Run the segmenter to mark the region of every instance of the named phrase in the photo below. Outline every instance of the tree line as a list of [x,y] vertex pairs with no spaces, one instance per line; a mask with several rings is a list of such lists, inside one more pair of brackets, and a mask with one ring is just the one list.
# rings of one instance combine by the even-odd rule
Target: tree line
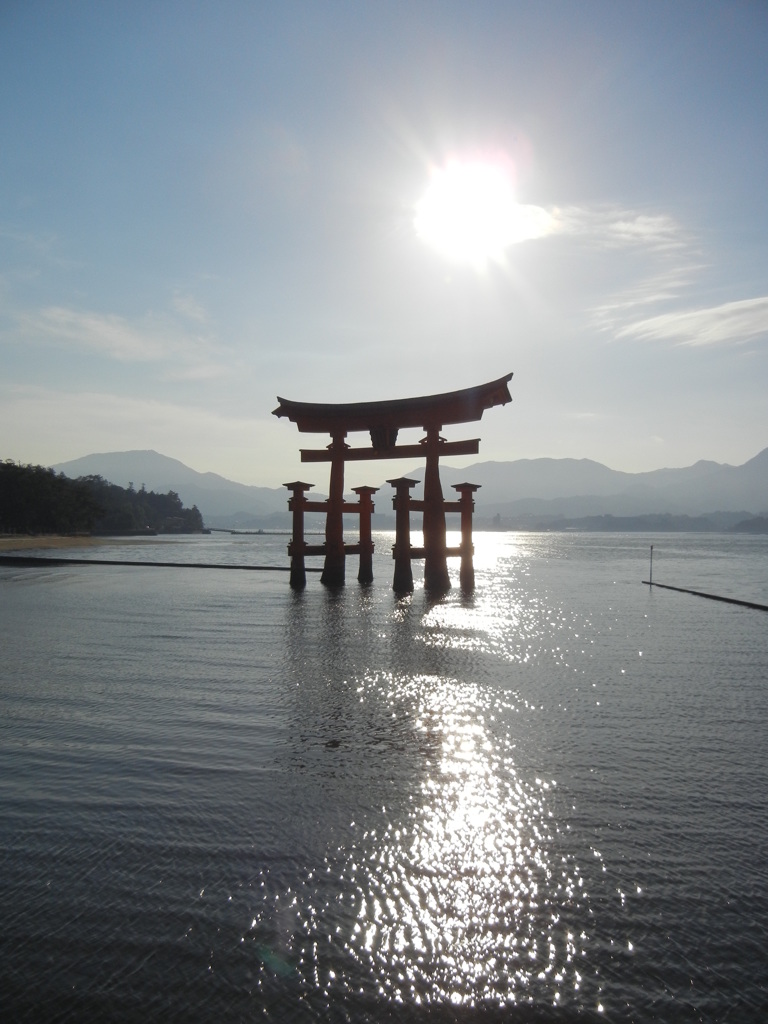
[[109,535],[148,532],[195,532],[203,529],[203,518],[197,507],[186,509],[175,491],[162,494],[146,490],[143,483],[138,491],[130,483],[127,489],[111,483],[96,475],[72,479],[47,467],[19,464],[10,459],[0,463],[0,533],[57,533],[61,534],[88,533]]

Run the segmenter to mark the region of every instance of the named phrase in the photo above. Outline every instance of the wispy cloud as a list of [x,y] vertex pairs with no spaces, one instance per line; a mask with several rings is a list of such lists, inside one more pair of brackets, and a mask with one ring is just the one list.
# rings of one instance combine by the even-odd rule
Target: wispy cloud
[[[121,363],[172,363],[171,376],[200,378],[220,374],[224,367],[217,345],[209,336],[191,332],[168,315],[151,314],[132,320],[118,315],[52,305],[35,312],[27,312],[17,315],[17,326],[20,334],[28,339],[98,354]],[[201,307],[188,297],[181,299],[187,318],[199,321],[205,314]]]
[[666,215],[657,215],[653,216],[637,214],[629,217],[623,216],[608,219],[604,227],[605,238],[614,245],[640,245],[658,250],[670,250],[684,248],[685,242],[681,235],[681,229],[674,219]]
[[70,269],[80,267],[79,261],[62,254],[60,239],[53,233],[43,234],[30,231],[18,230],[6,225],[0,225],[0,243],[14,253],[8,265],[13,266],[13,278],[27,279],[35,274],[40,263],[52,265],[59,268]]
[[[609,273],[606,280],[615,279],[620,266],[626,283],[591,310],[592,327],[616,337],[641,336],[641,324],[661,323],[681,316],[679,309],[685,295],[690,296],[697,280],[708,265],[695,236],[668,213],[631,210],[614,207],[598,207],[590,209],[574,208],[564,213],[565,231],[574,235],[615,263],[615,271]],[[677,310],[664,313],[676,304]]]
[[670,304],[681,301],[681,296],[690,290],[698,275],[704,268],[702,264],[691,260],[681,259],[663,253],[659,259],[635,282],[612,296],[607,301],[592,309],[592,324],[600,332],[610,332],[615,336],[626,329],[629,322],[636,323],[642,314],[647,314],[655,309],[669,308]]
[[208,319],[206,311],[194,296],[187,294],[175,293],[173,301],[173,308],[181,315],[190,320],[200,323],[205,323]]
[[670,215],[663,213],[650,213],[614,207],[574,207],[557,209],[554,214],[561,234],[579,237],[606,249],[637,248],[659,252],[681,251],[689,245],[690,240],[682,226]]
[[47,307],[35,313],[28,313],[20,315],[20,322],[26,333],[43,336],[58,343],[69,344],[74,343],[77,347],[97,352],[121,362],[134,362],[155,361],[169,357],[176,347],[176,341],[153,325],[134,326],[122,317],[60,307]]
[[768,296],[729,302],[709,308],[666,313],[631,323],[617,331],[617,337],[632,337],[648,340],[668,340],[678,344],[696,347],[727,344],[742,344],[763,335],[768,335]]

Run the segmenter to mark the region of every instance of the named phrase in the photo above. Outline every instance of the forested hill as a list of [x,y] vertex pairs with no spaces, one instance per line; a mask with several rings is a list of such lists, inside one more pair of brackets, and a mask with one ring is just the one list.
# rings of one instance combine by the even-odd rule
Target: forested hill
[[11,460],[0,462],[0,533],[90,533],[110,535],[150,531],[163,532],[194,532],[203,529],[203,518],[196,506],[186,509],[175,491],[162,494],[146,490],[143,485],[137,492],[131,484],[126,488],[110,483],[99,476],[88,476],[71,479],[46,467],[19,464]]

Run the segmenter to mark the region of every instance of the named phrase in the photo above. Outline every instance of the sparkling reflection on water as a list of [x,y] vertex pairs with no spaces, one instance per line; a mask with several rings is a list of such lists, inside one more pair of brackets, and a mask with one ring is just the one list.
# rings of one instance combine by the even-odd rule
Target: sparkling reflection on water
[[[393,717],[408,715],[427,770],[417,790],[407,795],[403,806],[369,809],[363,821],[353,821],[344,846],[326,852],[321,869],[309,871],[294,888],[273,892],[252,917],[245,939],[254,943],[267,978],[294,974],[308,1001],[333,1004],[354,994],[381,996],[385,1004],[500,1007],[533,1001],[553,1004],[582,986],[589,901],[580,872],[560,834],[550,795],[555,784],[539,779],[526,784],[515,770],[508,737],[493,730],[494,708],[474,687],[446,687],[443,678],[426,677],[405,681],[371,675],[356,688],[359,702],[385,695]],[[270,888],[263,877],[258,888]]]
[[[321,992],[332,1003],[361,991],[400,1006],[505,1007],[526,1004],[557,1006],[574,1000],[599,1008],[600,981],[585,960],[591,911],[584,879],[567,835],[571,827],[558,821],[557,781],[517,771],[514,715],[536,710],[530,700],[515,689],[488,685],[498,674],[499,659],[526,664],[545,653],[560,657],[550,642],[553,611],[526,593],[520,546],[495,544],[476,559],[477,571],[484,574],[485,591],[469,598],[457,593],[432,603],[422,593],[397,601],[337,594],[325,603],[324,663],[330,667],[329,678],[316,681],[326,701],[342,677],[346,701],[354,700],[359,716],[370,706],[378,724],[352,729],[356,737],[387,734],[382,770],[388,771],[392,755],[407,759],[412,773],[408,791],[390,804],[368,808],[352,823],[345,849],[324,855],[324,885],[313,871],[289,900],[291,924],[286,923],[285,894],[279,894],[251,920],[250,932],[269,968],[275,967],[274,948],[263,942],[280,918],[284,941],[280,963],[290,956],[304,980],[309,999]],[[298,600],[288,648],[308,630],[306,595]],[[367,663],[380,660],[381,648],[387,648],[390,661],[407,663],[407,671],[373,671]],[[323,725],[343,718],[349,728],[349,706],[339,715],[332,699],[320,712]],[[325,748],[342,749],[351,737],[327,739]],[[400,738],[402,750],[392,749],[393,736]],[[368,758],[376,761],[379,751],[367,749]],[[449,674],[450,667],[461,669],[461,677]],[[431,665],[440,672],[417,671]]]
[[[0,592],[6,635],[2,680],[0,819],[3,823],[1,977],[13,1019],[217,1020],[535,1019],[718,1020],[736,1007],[742,1020],[759,1020],[766,990],[765,815],[768,645],[763,623],[727,607],[660,597],[639,586],[646,548],[632,538],[476,537],[477,593],[393,598],[387,542],[380,539],[375,586],[328,593],[312,578],[305,594],[291,594],[283,577],[146,570],[0,571]],[[190,561],[239,558],[213,540],[209,551],[190,543]],[[766,550],[742,549],[754,582]],[[691,546],[681,542],[679,565],[700,565]]]
[[[565,854],[557,855],[557,825],[546,796],[551,784],[538,779],[533,787],[518,778],[506,736],[498,737],[485,721],[494,718],[494,708],[475,687],[424,676],[398,687],[397,699],[407,701],[415,715],[415,725],[434,752],[426,764],[429,771],[405,820],[364,834],[371,851],[357,873],[353,863],[350,876],[359,900],[358,919],[348,946],[353,957],[372,971],[381,994],[397,1000],[474,1006],[486,1003],[513,1003],[530,999],[535,986],[537,997],[557,1002],[565,988],[579,989],[584,933],[574,934],[569,925],[587,905],[578,870]],[[392,688],[393,681],[373,678],[365,686]]]

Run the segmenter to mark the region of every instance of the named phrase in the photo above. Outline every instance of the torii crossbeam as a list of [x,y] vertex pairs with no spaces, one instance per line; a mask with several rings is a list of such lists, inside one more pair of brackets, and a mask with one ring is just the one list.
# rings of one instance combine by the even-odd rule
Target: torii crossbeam
[[[326,521],[325,561],[322,581],[329,585],[342,585],[345,579],[345,549],[343,537],[344,487],[344,464],[348,461],[384,460],[398,458],[426,458],[423,509],[425,587],[437,590],[448,588],[445,510],[439,474],[439,456],[478,454],[480,439],[448,442],[439,435],[445,425],[479,421],[486,410],[511,401],[508,384],[514,374],[510,373],[494,381],[467,389],[423,397],[362,403],[333,404],[296,402],[278,397],[279,404],[272,414],[290,419],[302,433],[328,433],[332,443],[325,449],[301,449],[301,462],[331,462],[329,496],[325,505]],[[416,444],[396,444],[399,429],[422,428],[427,436]],[[371,441],[370,447],[351,448],[346,442],[347,434],[368,431]]]

